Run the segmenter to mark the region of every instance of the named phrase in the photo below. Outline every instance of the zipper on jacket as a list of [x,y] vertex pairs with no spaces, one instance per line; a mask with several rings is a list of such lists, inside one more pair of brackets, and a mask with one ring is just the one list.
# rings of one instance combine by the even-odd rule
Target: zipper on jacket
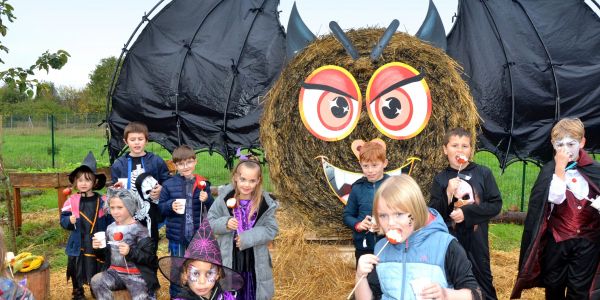
[[402,257],[403,265],[403,273],[402,286],[401,299],[404,299],[404,297],[406,289],[406,275],[407,277],[406,270],[406,257],[408,245],[408,238],[405,243],[405,245]]

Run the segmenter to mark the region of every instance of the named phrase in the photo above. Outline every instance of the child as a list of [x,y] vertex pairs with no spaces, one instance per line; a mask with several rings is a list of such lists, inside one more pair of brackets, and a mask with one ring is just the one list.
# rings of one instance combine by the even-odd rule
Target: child
[[384,171],[387,164],[385,143],[380,138],[360,145],[363,141],[357,141],[353,142],[353,151],[357,151],[359,162],[364,176],[352,184],[352,188],[346,205],[343,212],[343,218],[344,224],[353,230],[353,237],[355,249],[355,257],[357,263],[360,256],[364,254],[373,254],[373,248],[377,240],[375,232],[377,228],[376,224],[372,223],[373,199],[375,192],[384,180],[389,177]]
[[[481,292],[471,270],[471,265],[463,249],[448,232],[441,215],[433,209],[428,209],[418,184],[409,175],[391,176],[382,184],[375,194],[373,214],[382,234],[386,234],[391,230],[397,230],[401,236],[399,240],[393,243],[385,239],[378,241],[374,249],[378,256],[367,254],[360,257],[356,274],[357,287],[355,295],[357,299],[378,299],[381,295],[372,293],[381,287],[385,299],[481,299]],[[373,280],[361,280],[365,276],[377,276],[381,286],[373,286]],[[421,289],[417,285],[418,281],[424,282]],[[376,264],[376,272],[372,272]]]
[[65,251],[68,257],[67,274],[67,280],[71,279],[73,288],[72,299],[85,299],[83,284],[89,284],[93,276],[102,270],[102,261],[96,256],[92,247],[92,235],[97,232],[105,231],[107,226],[113,219],[105,214],[104,210],[106,198],[93,191],[100,190],[105,186],[106,178],[105,174],[96,174],[96,161],[91,150],[83,161],[82,165],[73,170],[68,177],[70,182],[78,192],[67,199],[61,209],[60,224],[64,229],[71,231]]
[[[185,144],[176,148],[173,152],[173,161],[178,169],[178,174],[172,177],[165,182],[160,195],[159,204],[160,213],[166,218],[166,235],[169,242],[169,251],[172,256],[183,256],[185,251],[199,226],[201,221],[202,210],[208,211],[213,202],[213,197],[206,191],[210,191],[210,183],[203,177],[193,173],[197,164],[196,155],[193,149]],[[179,292],[176,286],[170,285],[171,297]],[[185,204],[180,203],[177,199],[186,199]],[[204,189],[201,182],[205,183]]]
[[[237,294],[237,299],[271,299],[274,294],[274,285],[270,254],[267,246],[275,237],[278,231],[278,227],[275,217],[277,205],[268,193],[262,191],[262,169],[258,161],[254,157],[250,157],[246,160],[240,160],[233,170],[232,175],[232,183],[219,190],[219,196],[215,201],[208,213],[208,219],[217,239],[223,260],[223,265],[241,273],[245,283],[245,287]],[[231,209],[226,205],[226,201],[231,198],[235,198],[235,206]]]
[[490,266],[490,261],[488,235],[488,222],[499,213],[502,207],[502,198],[492,173],[489,168],[479,165],[468,160],[473,156],[473,141],[469,132],[462,128],[455,128],[448,131],[445,136],[443,150],[449,162],[449,166],[434,177],[431,189],[431,197],[429,206],[439,211],[447,225],[451,234],[455,236],[466,251],[473,266],[473,272],[483,292],[486,299],[497,299]]
[[[7,271],[10,272],[5,266],[6,251],[4,241],[4,234],[2,229],[0,227],[0,299],[9,299],[30,300],[34,300],[33,294],[24,286],[15,282],[14,280],[8,277]],[[6,263],[10,263],[7,260]]]
[[112,299],[112,291],[116,290],[127,289],[133,299],[155,299],[155,292],[159,287],[157,275],[158,263],[154,243],[148,234],[147,229],[133,218],[140,206],[141,200],[137,194],[130,190],[109,188],[108,193],[109,212],[113,217],[115,221],[106,228],[106,247],[102,248],[103,242],[94,236],[92,244],[94,249],[98,249],[97,252],[105,257],[107,270],[97,274],[92,278],[91,284],[95,297],[100,300],[105,299]]
[[241,275],[228,268],[222,266],[221,254],[217,243],[213,235],[212,230],[208,222],[207,218],[204,218],[183,256],[183,257],[172,256],[162,257],[159,261],[159,267],[164,276],[173,284],[183,287],[177,296],[176,294],[174,299],[205,300],[211,299],[218,300],[231,300],[235,299],[231,291],[239,290],[244,284]]
[[600,202],[600,164],[592,159],[583,149],[586,141],[583,123],[578,119],[565,118],[557,122],[551,132],[551,140],[555,153],[554,159],[546,164],[541,170],[531,192],[521,245],[518,276],[510,298],[520,298],[522,290],[534,287],[545,287],[546,299],[597,299],[600,293],[598,289],[599,284],[600,222],[597,209]]
[[[118,158],[111,166],[111,179],[112,183],[127,189],[136,189],[135,185],[136,179],[141,173],[148,173],[156,179],[159,183],[151,193],[149,197],[156,200],[159,197],[162,183],[169,177],[167,165],[161,157],[155,155],[151,152],[146,152],[145,147],[148,141],[148,129],[145,124],[138,122],[131,122],[124,128],[124,141],[129,148],[129,152]],[[125,184],[119,182],[120,177],[128,179]]]

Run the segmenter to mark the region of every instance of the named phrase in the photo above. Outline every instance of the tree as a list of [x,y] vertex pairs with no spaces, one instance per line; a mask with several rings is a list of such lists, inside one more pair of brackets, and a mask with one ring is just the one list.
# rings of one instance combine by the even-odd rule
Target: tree
[[87,105],[86,112],[103,112],[105,109],[106,101],[106,97],[109,90],[112,78],[117,62],[117,58],[113,56],[101,59],[100,63],[96,67],[89,76],[90,82],[85,86],[84,93],[88,102]]
[[[60,69],[68,62],[69,53],[63,50],[58,50],[57,52],[53,53],[46,51],[38,58],[34,64],[28,67],[14,67],[0,72],[0,80],[7,84],[16,86],[21,92],[25,92],[30,97],[34,95],[33,86],[39,82],[35,79],[29,79],[29,76],[34,76],[36,71],[44,70],[48,73],[50,69]],[[4,37],[7,33],[7,28],[4,18],[9,22],[13,22],[16,18],[13,13],[14,9],[8,2],[8,0],[0,0],[0,34]],[[9,49],[0,41],[0,50],[8,53]],[[4,65],[4,61],[0,57],[0,63]]]

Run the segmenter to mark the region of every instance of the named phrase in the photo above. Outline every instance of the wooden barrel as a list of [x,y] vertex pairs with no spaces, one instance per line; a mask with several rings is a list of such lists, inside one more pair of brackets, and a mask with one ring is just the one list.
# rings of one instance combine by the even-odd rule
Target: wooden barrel
[[50,277],[50,270],[48,262],[44,260],[44,263],[37,269],[29,272],[23,273],[19,272],[14,275],[15,282],[18,282],[25,278],[27,279],[26,286],[33,294],[36,300],[45,300],[49,299]]

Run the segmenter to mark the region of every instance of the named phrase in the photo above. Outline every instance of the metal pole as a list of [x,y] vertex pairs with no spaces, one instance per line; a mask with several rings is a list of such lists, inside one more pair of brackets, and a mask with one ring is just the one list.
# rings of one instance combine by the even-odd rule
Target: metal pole
[[524,161],[521,163],[523,164],[522,171],[522,178],[521,197],[521,204],[520,211],[523,212],[524,210],[525,192],[525,187],[526,169],[526,162]]
[[51,119],[50,117],[51,123],[51,144],[52,162],[52,168],[55,168],[55,145],[54,126],[54,115],[51,115]]

